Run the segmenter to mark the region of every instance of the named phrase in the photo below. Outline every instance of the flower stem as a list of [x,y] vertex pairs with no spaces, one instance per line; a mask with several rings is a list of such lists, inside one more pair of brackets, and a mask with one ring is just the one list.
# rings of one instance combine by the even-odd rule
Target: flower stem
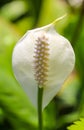
[[38,87],[38,123],[39,127],[38,130],[43,130],[43,126],[42,117],[42,102],[43,92],[43,88]]
[[80,12],[78,22],[77,20],[76,29],[75,27],[74,33],[71,40],[72,46],[75,47],[75,43],[77,43],[77,39],[78,40],[80,35],[82,31],[81,30],[83,25],[84,19],[84,0],[83,0]]

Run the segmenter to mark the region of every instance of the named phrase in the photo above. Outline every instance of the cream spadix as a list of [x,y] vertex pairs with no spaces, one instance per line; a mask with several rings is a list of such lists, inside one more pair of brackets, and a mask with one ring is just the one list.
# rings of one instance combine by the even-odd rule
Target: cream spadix
[[13,54],[12,60],[13,68],[15,75],[16,78],[23,87],[34,106],[37,107],[37,99],[38,87],[43,87],[43,97],[42,108],[45,108],[48,104],[53,98],[57,93],[69,74],[72,72],[74,65],[75,61],[75,57],[74,52],[69,41],[65,38],[57,33],[54,28],[54,24],[53,23],[46,26],[28,31],[16,45],[14,49]]

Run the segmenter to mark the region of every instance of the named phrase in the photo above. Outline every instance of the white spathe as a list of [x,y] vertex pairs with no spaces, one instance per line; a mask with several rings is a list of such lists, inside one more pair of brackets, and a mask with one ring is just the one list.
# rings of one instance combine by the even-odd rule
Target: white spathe
[[38,85],[35,79],[34,75],[34,71],[33,66],[34,62],[33,62],[35,50],[35,42],[38,37],[44,35],[44,34],[48,37],[49,49],[49,55],[48,66],[49,66],[48,70],[48,75],[47,79],[46,86],[44,86],[43,95],[43,99],[42,108],[44,109],[49,103],[57,93],[64,82],[69,74],[71,73],[74,67],[75,61],[75,57],[74,52],[69,41],[65,38],[57,33],[54,28],[53,25],[54,24],[49,24],[49,25],[36,29],[31,30],[26,33],[23,37],[16,45],[13,52],[12,61],[14,73],[16,78],[23,87],[23,88],[27,94],[31,101],[37,109],[37,97]]

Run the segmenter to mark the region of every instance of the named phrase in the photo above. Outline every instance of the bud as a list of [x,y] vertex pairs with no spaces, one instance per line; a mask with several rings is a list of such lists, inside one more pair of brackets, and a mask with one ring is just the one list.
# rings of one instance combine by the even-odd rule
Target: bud
[[16,45],[13,52],[12,60],[13,68],[15,75],[16,78],[23,87],[34,106],[37,107],[37,99],[38,87],[43,87],[43,99],[42,108],[45,108],[48,104],[50,102],[60,89],[62,85],[68,76],[72,71],[74,66],[75,61],[75,57],[74,52],[69,41],[65,38],[57,33],[54,28],[54,21],[53,23],[46,26],[28,31],[21,39]]

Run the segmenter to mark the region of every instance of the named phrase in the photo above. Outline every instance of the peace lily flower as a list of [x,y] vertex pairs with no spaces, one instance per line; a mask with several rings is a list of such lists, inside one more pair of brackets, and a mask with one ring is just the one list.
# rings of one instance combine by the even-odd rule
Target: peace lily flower
[[37,107],[37,103],[38,87],[42,88],[43,86],[43,95],[42,108],[44,109],[58,92],[66,79],[72,71],[74,66],[75,61],[75,57],[74,52],[69,41],[65,38],[57,33],[55,29],[54,28],[54,23],[53,23],[46,26],[28,31],[21,39],[16,45],[14,49],[13,54],[12,60],[13,68],[16,78],[20,83],[23,87],[34,106]]

